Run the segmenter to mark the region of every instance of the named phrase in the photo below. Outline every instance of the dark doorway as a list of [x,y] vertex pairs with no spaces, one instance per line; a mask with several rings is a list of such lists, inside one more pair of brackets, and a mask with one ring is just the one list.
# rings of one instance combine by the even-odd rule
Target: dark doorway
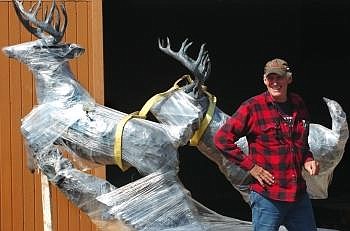
[[[280,57],[287,59],[293,69],[294,81],[292,88],[303,96],[310,110],[313,122],[331,128],[331,120],[326,105],[322,102],[322,97],[333,99],[341,104],[346,113],[350,116],[350,89],[348,84],[350,61],[350,35],[350,5],[349,1],[331,0],[307,1],[295,0],[291,1],[209,0],[205,1],[193,0],[174,1],[158,0],[132,0],[128,1],[103,1],[104,17],[105,105],[127,113],[139,110],[150,97],[169,88],[173,82],[188,71],[174,60],[159,51],[157,42],[158,38],[170,38],[174,49],[178,48],[186,37],[194,42],[190,49],[195,55],[202,43],[206,43],[212,60],[212,74],[207,82],[208,90],[218,98],[218,106],[228,114],[232,114],[239,104],[247,98],[263,90],[262,75],[264,63],[271,58]],[[187,189],[191,191],[193,197],[211,209],[221,214],[245,220],[250,220],[250,209],[240,196],[229,184],[215,165],[194,148],[184,146],[180,151],[180,171],[179,175]],[[349,156],[350,150],[348,146],[341,162],[335,170],[332,184],[329,188],[329,199],[314,201],[315,212],[319,227],[348,230],[350,222],[350,184],[347,184],[347,178],[350,174]],[[115,166],[107,166],[107,179],[116,185],[123,185],[140,177],[135,168],[123,173]]]

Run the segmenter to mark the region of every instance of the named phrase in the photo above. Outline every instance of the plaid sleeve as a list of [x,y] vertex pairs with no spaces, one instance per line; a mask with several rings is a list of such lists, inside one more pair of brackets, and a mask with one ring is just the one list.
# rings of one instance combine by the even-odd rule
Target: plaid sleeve
[[235,143],[239,138],[245,136],[248,130],[249,126],[250,116],[249,109],[247,105],[243,104],[218,130],[214,136],[214,143],[217,149],[229,160],[238,165],[242,168],[248,171],[254,166],[254,162],[252,161],[250,157],[243,153],[243,152]]
[[[303,163],[313,160],[314,160],[314,158],[312,152],[310,151],[310,147],[308,141],[309,132],[310,126],[309,122],[308,122],[306,128],[305,138],[304,142],[303,155]],[[300,112],[303,118],[307,121],[310,121],[310,115],[305,103],[300,96],[297,95],[297,96],[299,107]]]
[[310,147],[308,142],[309,128],[308,126],[307,130],[307,134],[305,135],[306,137],[304,142],[303,155],[303,163],[313,160],[314,160],[314,158],[312,152],[310,151]]

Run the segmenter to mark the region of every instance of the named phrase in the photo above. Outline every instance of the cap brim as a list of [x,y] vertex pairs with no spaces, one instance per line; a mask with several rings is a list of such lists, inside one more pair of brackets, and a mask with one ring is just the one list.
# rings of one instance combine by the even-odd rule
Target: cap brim
[[270,74],[277,74],[281,76],[285,76],[287,73],[286,71],[279,69],[275,68],[277,69],[270,69],[265,71],[265,75],[268,76]]

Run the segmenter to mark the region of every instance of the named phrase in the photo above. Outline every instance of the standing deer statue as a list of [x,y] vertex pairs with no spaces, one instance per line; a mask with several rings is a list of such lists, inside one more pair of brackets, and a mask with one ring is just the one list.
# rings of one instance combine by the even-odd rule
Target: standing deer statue
[[[23,24],[38,40],[6,47],[2,50],[10,57],[14,58],[27,65],[34,74],[38,105],[22,120],[21,130],[28,147],[29,155],[35,164],[32,168],[37,168],[65,194],[67,198],[89,216],[102,230],[110,230],[121,224],[127,229],[134,230],[233,230],[251,230],[251,223],[219,215],[194,200],[182,185],[177,176],[178,166],[178,147],[186,144],[200,126],[200,122],[208,113],[209,109],[213,110],[209,95],[204,89],[203,85],[210,72],[210,61],[203,45],[195,62],[185,54],[189,45],[185,41],[180,52],[175,53],[160,44],[160,49],[183,63],[195,77],[194,81],[183,87],[176,87],[160,97],[156,104],[149,106],[149,110],[159,119],[160,123],[146,120],[147,106],[138,113],[129,115],[96,103],[86,90],[77,82],[69,67],[68,61],[83,54],[84,49],[75,44],[61,43],[67,24],[67,14],[63,4],[59,9],[54,0],[43,22],[35,18],[41,5],[40,0],[28,12],[24,8],[21,1],[13,0],[16,13]],[[108,182],[74,167],[71,158],[61,155],[64,150],[80,160],[99,165],[116,164],[123,169],[133,165],[144,177],[118,189]],[[210,139],[213,133],[228,116],[214,106],[213,117],[199,140],[199,149],[218,164],[231,182],[238,188],[245,180],[247,175],[222,157],[214,148]],[[332,152],[339,146],[332,146],[330,151],[324,154],[336,162],[326,170],[333,169],[339,160]],[[318,133],[322,136],[328,134],[324,133]],[[64,17],[61,25],[61,15]]]

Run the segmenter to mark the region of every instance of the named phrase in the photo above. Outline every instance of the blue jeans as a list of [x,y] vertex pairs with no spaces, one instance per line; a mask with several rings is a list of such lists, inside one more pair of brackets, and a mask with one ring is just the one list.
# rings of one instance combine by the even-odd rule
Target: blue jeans
[[280,225],[284,225],[289,231],[316,231],[317,229],[315,222],[312,205],[307,193],[299,198],[299,200],[295,202],[287,202],[272,200],[264,197],[256,192],[252,191],[250,195],[250,204],[252,211],[252,219],[254,231],[275,231],[279,230]]

